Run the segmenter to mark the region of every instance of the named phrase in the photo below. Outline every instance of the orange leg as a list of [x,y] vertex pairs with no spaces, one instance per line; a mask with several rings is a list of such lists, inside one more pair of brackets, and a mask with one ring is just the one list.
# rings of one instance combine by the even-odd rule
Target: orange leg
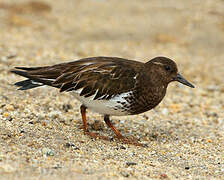
[[80,109],[82,117],[83,125],[84,134],[86,134],[92,137],[93,138],[98,138],[106,140],[108,140],[110,139],[104,136],[101,136],[92,132],[89,132],[87,125],[86,116],[86,110],[87,108],[83,105],[81,105]]
[[83,128],[84,132],[88,131],[87,127],[86,114],[86,110],[87,108],[83,105],[81,105],[80,109],[82,117],[83,124]]
[[119,138],[121,139],[124,138],[121,134],[112,124],[110,120],[108,115],[105,115],[104,118],[104,120],[108,127],[110,127],[116,135],[118,139]]
[[116,135],[118,139],[120,139],[123,143],[127,144],[131,144],[133,145],[145,147],[146,145],[136,142],[138,141],[134,139],[129,139],[123,136],[122,135],[112,124],[109,118],[109,115],[105,115],[104,118],[104,120],[108,127],[110,127]]
[[[146,146],[144,145],[139,143],[135,140],[126,138],[122,136],[122,135],[112,124],[109,118],[109,115],[105,115],[104,118],[104,120],[108,127],[110,127],[116,135],[118,139],[119,139],[123,142],[127,144],[130,144],[138,146]],[[93,138],[97,138],[105,140],[110,140],[110,138],[103,136],[101,136],[92,132],[89,132],[87,125],[86,116],[86,110],[87,108],[83,105],[82,104],[80,108],[82,117],[83,125],[84,134],[88,135]]]

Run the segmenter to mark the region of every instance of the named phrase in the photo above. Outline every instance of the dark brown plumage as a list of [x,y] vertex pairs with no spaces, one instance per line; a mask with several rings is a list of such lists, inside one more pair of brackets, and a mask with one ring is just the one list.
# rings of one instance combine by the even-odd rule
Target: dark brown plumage
[[173,81],[178,81],[190,87],[194,87],[179,74],[175,62],[168,58],[164,57],[157,57],[145,63],[114,57],[92,57],[66,63],[59,64],[51,66],[25,68],[27,67],[17,67],[10,72],[26,77],[28,79],[26,80],[15,83],[15,85],[20,87],[19,90],[25,90],[45,85],[52,86],[60,89],[60,92],[72,92],[75,97],[82,103],[81,110],[84,127],[84,131],[90,135],[95,137],[96,135],[88,132],[85,114],[86,108],[92,109],[92,110],[104,115],[104,119],[106,123],[115,133],[119,138],[123,137],[112,125],[109,120],[109,115],[130,115],[142,113],[151,109],[158,105],[165,96],[168,84]]

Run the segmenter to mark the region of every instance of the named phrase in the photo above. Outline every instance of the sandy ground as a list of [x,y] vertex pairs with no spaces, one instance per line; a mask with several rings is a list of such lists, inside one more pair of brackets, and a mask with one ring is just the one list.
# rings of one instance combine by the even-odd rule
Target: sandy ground
[[[224,38],[224,0],[188,0],[183,1],[175,0],[166,1],[160,0],[63,0],[32,1],[18,0],[0,0],[0,179],[123,179],[127,178],[136,179],[223,179],[224,171]],[[15,66],[34,66],[54,64],[80,58],[99,55],[124,57],[145,62],[155,56],[162,55],[172,58],[176,61],[182,74],[195,85],[195,90],[173,83],[169,86],[166,97],[158,107],[153,110],[137,116],[112,117],[113,122],[123,135],[137,137],[139,141],[148,145],[147,148],[124,144],[118,141],[111,141],[95,140],[83,135],[81,119],[79,111],[80,103],[67,93],[59,94],[57,89],[46,87],[23,92],[17,90],[12,84],[24,78],[10,74],[9,70]],[[113,138],[113,133],[105,125],[101,116],[94,113],[88,112],[88,122],[91,130]]]

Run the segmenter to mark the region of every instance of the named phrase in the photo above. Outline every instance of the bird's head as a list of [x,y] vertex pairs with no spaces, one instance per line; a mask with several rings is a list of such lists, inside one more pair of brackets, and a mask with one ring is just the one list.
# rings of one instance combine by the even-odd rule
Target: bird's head
[[183,84],[192,88],[194,88],[194,86],[189,82],[180,74],[178,72],[177,66],[175,62],[172,60],[168,58],[164,57],[155,57],[146,63],[146,68],[149,68],[150,74],[156,78],[153,79],[156,79],[162,82],[167,84],[173,81],[177,81]]

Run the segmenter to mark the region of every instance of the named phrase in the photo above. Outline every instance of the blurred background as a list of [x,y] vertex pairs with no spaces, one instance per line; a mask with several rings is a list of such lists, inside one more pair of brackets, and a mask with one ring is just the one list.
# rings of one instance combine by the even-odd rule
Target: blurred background
[[[203,81],[210,81],[214,78],[218,78],[222,76],[224,60],[223,56],[224,48],[224,4],[223,0],[200,0],[184,1],[172,0],[168,1],[158,0],[143,0],[139,1],[135,0],[130,1],[126,0],[122,1],[116,0],[68,0],[64,1],[60,0],[44,0],[40,1],[24,0],[1,0],[0,5],[0,55],[3,57],[2,64],[8,56],[16,55],[12,60],[7,60],[8,63],[24,64],[48,64],[57,63],[62,61],[92,56],[116,56],[144,61],[150,59],[155,56],[162,55],[167,56],[175,60],[180,64],[185,64],[187,73],[193,73],[194,79],[198,82],[197,78],[204,78]],[[213,73],[212,77],[207,75]],[[201,74],[197,74],[199,70]]]
[[[151,177],[163,178],[167,176],[173,179],[180,177],[188,179],[195,177],[207,179],[209,175],[214,178],[222,177],[224,170],[223,158],[224,136],[224,12],[224,0],[95,0],[0,0],[0,120],[0,146],[0,172],[6,172],[5,177],[21,177],[48,172],[63,176],[71,177],[73,173],[90,174],[96,177],[112,177],[113,173],[118,177]],[[8,73],[15,66],[38,66],[49,65],[92,56],[116,56],[145,62],[154,57],[163,55],[176,61],[182,75],[196,86],[195,90],[173,83],[169,86],[167,96],[161,104],[153,111],[134,117],[114,117],[115,125],[123,134],[137,137],[149,144],[150,149],[138,149],[133,146],[121,151],[119,157],[113,147],[117,144],[110,142],[92,141],[82,133],[78,102],[66,94],[59,95],[57,90],[50,88],[41,88],[24,92],[18,91],[11,85],[22,78]],[[127,172],[125,161],[130,158],[143,166],[131,166]],[[103,123],[102,118],[90,113],[88,123],[93,124],[98,120]],[[68,142],[73,144],[77,149],[66,148]],[[104,132],[106,136],[111,132],[101,124]],[[100,167],[105,167],[103,171],[97,171]],[[46,159],[49,154],[53,154],[52,158]],[[49,148],[54,153],[48,152]],[[136,154],[131,156],[132,151]],[[112,161],[114,157],[117,161]]]

